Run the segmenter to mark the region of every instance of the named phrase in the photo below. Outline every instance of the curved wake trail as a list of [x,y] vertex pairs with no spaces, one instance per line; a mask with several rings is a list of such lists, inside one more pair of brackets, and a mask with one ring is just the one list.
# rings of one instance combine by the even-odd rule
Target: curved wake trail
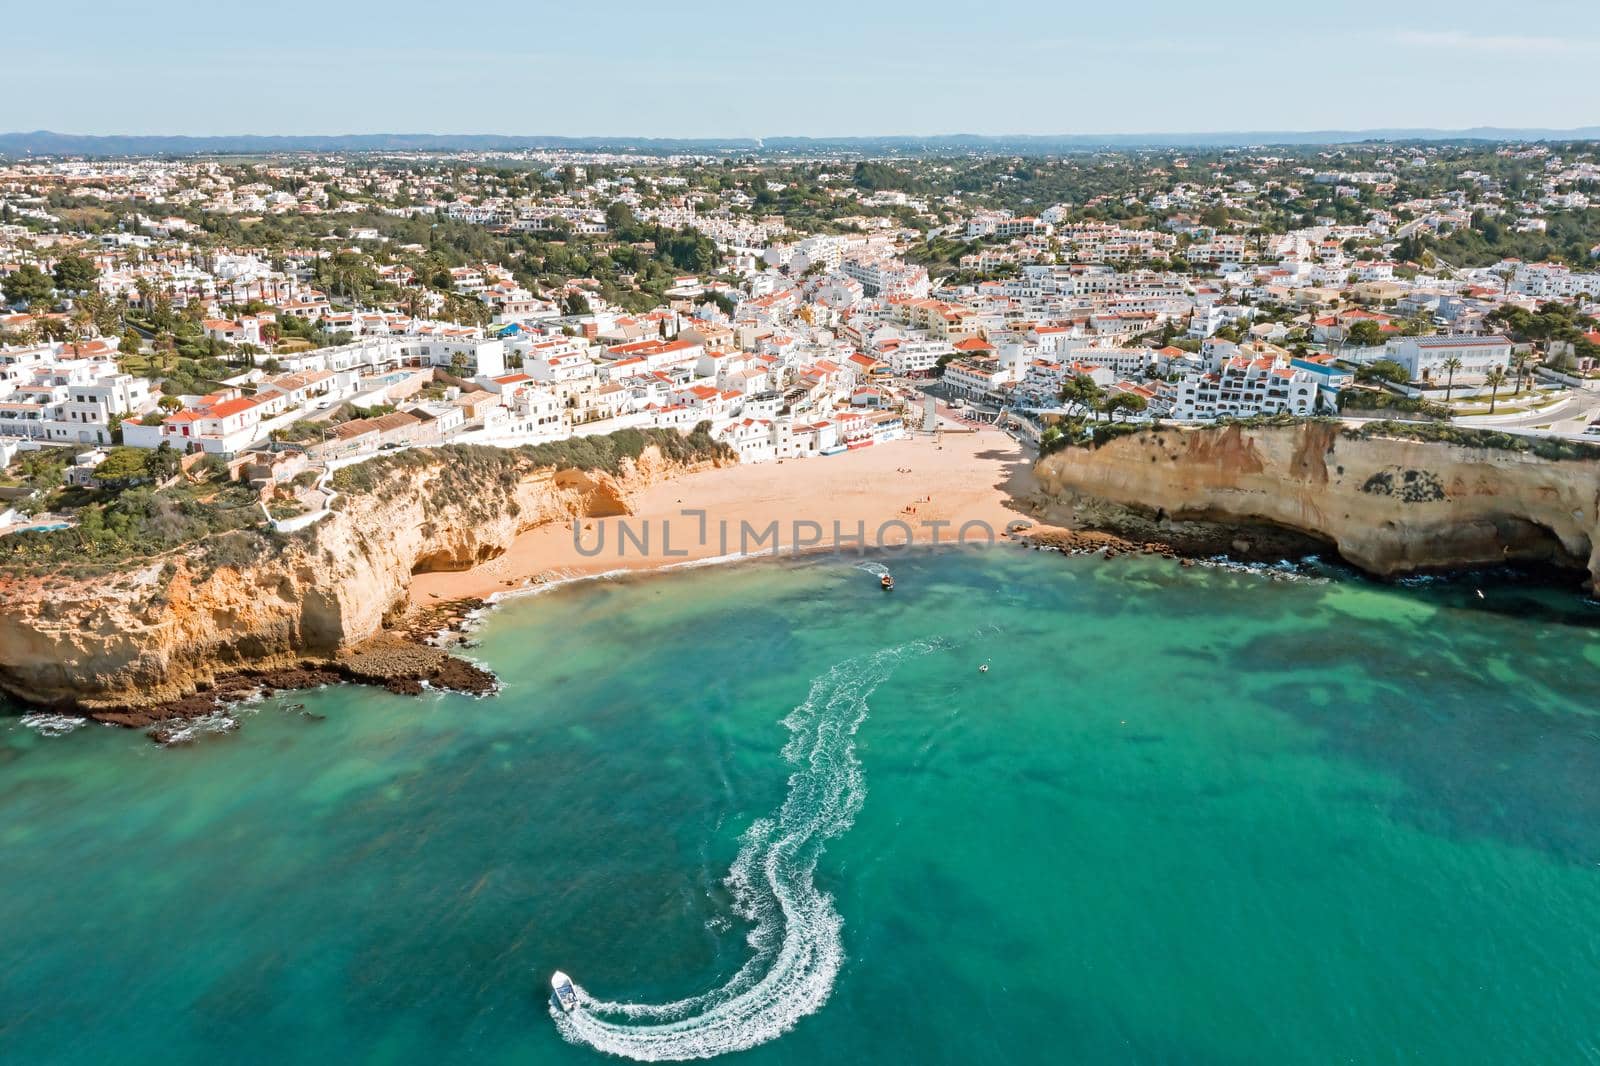
[[904,658],[934,650],[936,642],[918,641],[841,663],[813,682],[806,699],[783,720],[791,735],[782,755],[794,768],[783,804],[775,815],[754,822],[742,837],[742,845],[726,879],[737,914],[754,925],[747,939],[754,954],[723,987],[688,999],[657,1005],[601,1001],[577,987],[578,1007],[570,1014],[550,1008],[559,1030],[569,1042],[588,1044],[601,1051],[646,1062],[704,1058],[752,1047],[776,1038],[826,1002],[843,959],[840,917],[830,897],[816,886],[813,874],[825,842],[849,828],[866,795],[862,774],[854,749],[854,736],[868,713],[868,698]]

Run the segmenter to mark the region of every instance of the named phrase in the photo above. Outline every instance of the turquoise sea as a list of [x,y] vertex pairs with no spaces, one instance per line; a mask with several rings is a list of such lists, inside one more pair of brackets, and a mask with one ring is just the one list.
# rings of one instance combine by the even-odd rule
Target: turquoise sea
[[[745,564],[570,586],[493,611],[476,652],[506,683],[491,700],[342,688],[276,698],[240,715],[240,728],[163,750],[138,733],[88,726],[58,737],[0,718],[0,1062],[22,1064],[575,1063],[727,1053],[745,1063],[1484,1063],[1600,1063],[1600,609],[1576,595],[1496,577],[1391,588],[1346,576],[1295,580],[1139,558],[1110,561],[993,548],[895,557],[893,594],[848,558]],[[558,1025],[546,1003],[549,973],[560,967],[583,988],[584,1007]]]

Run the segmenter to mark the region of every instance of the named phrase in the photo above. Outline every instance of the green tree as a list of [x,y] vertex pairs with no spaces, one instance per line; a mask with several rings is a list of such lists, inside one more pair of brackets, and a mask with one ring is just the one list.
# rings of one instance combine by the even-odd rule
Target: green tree
[[145,449],[130,447],[116,447],[109,451],[105,460],[95,469],[94,478],[103,485],[121,491],[151,479],[150,462],[151,452]]
[[175,476],[181,468],[181,456],[168,441],[164,441],[148,456],[147,467],[150,473],[156,480],[163,482]]
[[618,240],[628,241],[633,239],[637,220],[632,210],[627,204],[617,201],[606,207],[605,218],[609,235]]
[[1380,359],[1361,367],[1356,372],[1356,380],[1365,382],[1380,381],[1402,384],[1409,380],[1409,375],[1402,365],[1392,359]]
[[1349,344],[1359,347],[1373,347],[1383,343],[1383,334],[1381,328],[1376,321],[1368,319],[1362,319],[1349,328],[1346,340]]
[[1463,363],[1459,357],[1452,356],[1443,361],[1442,365],[1447,373],[1447,386],[1444,403],[1449,404],[1453,386],[1453,380],[1456,372],[1462,369]]
[[93,263],[87,258],[77,255],[68,255],[57,261],[53,274],[56,287],[65,292],[86,292],[93,287],[99,273]]
[[1060,390],[1060,398],[1064,405],[1085,413],[1098,410],[1103,397],[1103,391],[1088,375],[1078,374],[1064,382]]
[[1496,406],[1498,389],[1507,382],[1507,374],[1503,368],[1494,367],[1485,376],[1485,383],[1491,387],[1491,402],[1489,413],[1493,414]]
[[51,278],[32,264],[25,264],[4,279],[3,288],[6,299],[13,304],[29,304],[49,300],[55,290]]
[[1517,392],[1522,391],[1524,379],[1529,373],[1530,352],[1525,351],[1519,351],[1512,354],[1511,361],[1515,371],[1516,387]]
[[1103,409],[1112,420],[1121,421],[1118,415],[1124,413],[1131,416],[1145,411],[1149,405],[1145,397],[1136,393],[1119,392],[1105,399],[1102,405]]

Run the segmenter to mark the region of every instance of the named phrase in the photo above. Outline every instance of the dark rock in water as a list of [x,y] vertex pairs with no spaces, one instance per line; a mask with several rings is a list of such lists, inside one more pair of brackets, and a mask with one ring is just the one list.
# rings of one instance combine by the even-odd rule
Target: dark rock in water
[[447,656],[428,680],[437,686],[477,695],[490,693],[497,687],[497,680],[494,674],[462,659]]
[[175,721],[158,725],[148,730],[147,735],[158,744],[169,747],[189,744],[206,737],[227,735],[237,730],[238,726],[237,720],[220,715],[215,719],[201,725]]
[[[283,691],[301,690],[348,682],[380,686],[398,694],[420,695],[427,686],[479,695],[495,692],[498,682],[492,673],[442,650],[390,636],[371,643],[347,655],[333,660],[306,660],[294,666],[269,670],[246,670],[220,677],[207,687],[181,699],[135,707],[106,707],[85,712],[89,720],[131,728],[146,729],[159,744],[185,743],[204,733],[184,729],[179,723],[201,718],[244,700]],[[303,704],[295,703],[284,709],[313,721],[325,721],[325,716],[308,712]]]
[[306,720],[319,722],[327,720],[325,715],[310,711],[304,703],[292,703],[284,707],[285,713],[293,713]]
[[441,650],[407,643],[391,643],[370,647],[340,662],[351,679],[383,686],[392,692],[415,695],[422,691],[422,681],[435,687],[475,694],[492,693],[497,683],[493,674]]

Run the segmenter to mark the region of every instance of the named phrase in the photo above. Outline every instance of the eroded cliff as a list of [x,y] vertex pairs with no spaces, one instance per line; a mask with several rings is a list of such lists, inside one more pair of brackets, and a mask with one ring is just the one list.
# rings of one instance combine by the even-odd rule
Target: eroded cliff
[[1408,429],[1373,427],[1358,432],[1331,421],[1282,425],[1149,430],[1111,440],[1098,448],[1068,448],[1041,459],[1037,469],[1046,517],[1082,524],[1116,524],[1115,507],[1133,508],[1155,523],[1202,522],[1268,526],[1295,531],[1332,544],[1351,563],[1377,575],[1505,563],[1547,563],[1586,571],[1591,585],[1600,579],[1600,462],[1575,445],[1561,457],[1542,457],[1523,443],[1496,435],[1496,446],[1476,446],[1470,433],[1455,431],[1453,440],[1408,439]]
[[519,532],[547,522],[631,512],[633,495],[654,482],[724,458],[667,458],[654,446],[615,464],[615,471],[549,468],[482,449],[415,452],[374,461],[359,487],[343,493],[331,515],[302,533],[262,537],[256,559],[220,565],[195,551],[169,553],[94,576],[0,574],[0,688],[31,703],[85,709],[138,706],[180,699],[235,671],[278,669],[317,659],[332,659],[380,633],[386,620],[403,608],[413,573],[466,568],[505,552]]

